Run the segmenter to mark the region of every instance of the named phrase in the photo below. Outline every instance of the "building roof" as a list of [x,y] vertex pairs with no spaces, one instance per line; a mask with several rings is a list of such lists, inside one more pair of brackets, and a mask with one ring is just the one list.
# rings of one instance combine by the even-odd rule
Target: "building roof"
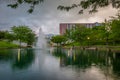
[[96,22],[94,23],[59,23],[62,24],[97,24],[95,23],[102,24],[97,22]]

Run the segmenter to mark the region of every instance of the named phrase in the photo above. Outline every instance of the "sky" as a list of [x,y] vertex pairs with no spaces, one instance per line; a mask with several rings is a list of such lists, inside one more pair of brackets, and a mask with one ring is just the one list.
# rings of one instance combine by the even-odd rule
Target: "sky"
[[7,4],[12,3],[12,0],[0,0],[0,30],[8,30],[13,26],[25,25],[30,27],[31,29],[37,33],[39,32],[39,28],[41,27],[43,32],[46,34],[59,34],[59,24],[62,23],[86,23],[103,22],[107,17],[107,19],[111,16],[115,16],[115,15],[117,12],[117,10],[112,8],[113,7],[109,6],[104,8],[99,9],[99,12],[98,12],[94,14],[88,14],[87,10],[84,14],[80,15],[78,13],[79,8],[74,9],[68,12],[64,11],[57,10],[58,5],[69,5],[73,3],[77,3],[81,0],[46,0],[41,4],[36,6],[34,12],[31,14],[27,13],[28,8],[29,10],[29,5],[25,4],[20,5],[17,9],[12,9],[9,7],[7,7]]

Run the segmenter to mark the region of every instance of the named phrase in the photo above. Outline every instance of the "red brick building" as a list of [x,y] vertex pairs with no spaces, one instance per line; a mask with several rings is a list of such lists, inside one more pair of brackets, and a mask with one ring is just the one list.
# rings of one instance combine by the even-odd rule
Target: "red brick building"
[[97,22],[95,23],[60,23],[59,27],[60,29],[59,28],[60,32],[60,36],[61,35],[65,34],[67,29],[68,29],[68,30],[73,28],[77,26],[75,25],[80,25],[84,26],[88,28],[92,28],[92,27],[101,25],[102,24]]

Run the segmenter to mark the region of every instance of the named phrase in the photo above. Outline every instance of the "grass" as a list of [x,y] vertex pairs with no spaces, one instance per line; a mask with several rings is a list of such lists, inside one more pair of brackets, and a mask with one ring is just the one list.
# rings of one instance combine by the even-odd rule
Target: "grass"
[[74,42],[75,43],[68,44],[63,47],[65,48],[69,48],[73,47],[74,44],[74,47],[79,48],[86,47],[95,48],[99,50],[106,50],[104,51],[108,50],[107,51],[111,50],[112,51],[116,51],[120,52],[120,45],[113,45],[115,46],[111,45],[87,45],[89,44],[85,45],[86,44],[82,45],[78,43]]
[[0,48],[17,48],[19,46],[15,44],[14,44],[11,42],[4,41],[0,41]]

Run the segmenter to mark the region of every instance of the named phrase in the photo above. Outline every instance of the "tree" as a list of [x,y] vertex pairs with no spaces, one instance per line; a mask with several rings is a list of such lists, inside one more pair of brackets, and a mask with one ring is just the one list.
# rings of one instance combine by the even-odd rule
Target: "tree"
[[21,41],[20,42],[20,46],[21,44],[21,42],[26,42],[28,46],[29,45],[32,45],[35,40],[35,36],[33,31],[31,29],[26,26],[17,26],[19,27],[14,26],[13,28],[12,26],[12,31],[17,40]]
[[[109,33],[106,29],[106,27],[104,23],[103,25],[99,26],[94,26],[91,31],[90,37],[91,39],[91,43],[93,44],[108,44],[109,34]],[[105,42],[106,42],[107,43],[105,43]]]
[[2,39],[6,39],[5,38],[6,31],[0,31],[0,40]]
[[118,0],[80,0],[80,1],[77,5],[76,3],[71,5],[72,6],[64,6],[62,5],[58,6],[58,9],[63,10],[67,10],[68,11],[72,9],[77,8],[79,7],[80,9],[78,13],[81,14],[85,11],[84,10],[88,9],[89,11],[89,13],[93,13],[98,11],[99,8],[103,8],[107,6],[112,5],[112,7],[117,9],[120,8],[120,1]]
[[0,39],[3,40],[8,40],[10,42],[14,40],[15,40],[15,38],[13,34],[7,31],[0,31]]
[[72,41],[73,34],[72,34],[74,30],[72,29],[66,29],[66,33],[64,35],[68,40]]
[[26,37],[26,41],[24,42],[26,42],[28,46],[33,44],[33,43],[35,40],[35,34],[33,33],[28,33]]
[[8,8],[9,7],[16,9],[18,7],[20,7],[18,6],[24,3],[26,3],[30,5],[30,7],[27,11],[27,12],[32,13],[36,5],[37,5],[43,2],[45,0],[16,0],[18,1],[14,0],[13,0],[13,4],[8,4]]
[[107,30],[107,33],[108,31],[110,41],[114,44],[116,43],[119,44],[120,40],[119,36],[120,38],[120,26],[119,28],[120,22],[120,11],[117,11],[119,12],[115,15],[117,16],[113,16],[109,17],[112,18],[107,21],[107,26],[108,26],[106,30]]
[[5,36],[5,40],[6,38],[9,42],[13,42],[11,41],[15,40],[15,37],[12,33],[6,32]]
[[[81,14],[85,11],[83,10],[89,9],[89,13],[97,12],[99,8],[101,8],[111,5],[112,7],[117,9],[120,8],[120,0],[80,0],[80,2],[76,4],[77,3],[74,3],[70,6],[59,5],[58,8],[58,9],[63,10],[64,10],[68,11],[72,9],[77,8],[79,7],[80,9],[79,10],[79,14]],[[35,5],[37,5],[44,1],[45,0],[17,0],[17,3],[16,0],[15,1],[13,0],[13,4],[11,4],[7,5],[13,8],[16,8],[23,3],[31,4],[30,5],[30,9],[28,9],[28,12],[31,13],[33,12]]]
[[85,41],[86,41],[88,36],[90,32],[90,29],[85,27],[81,25],[76,25],[76,28],[72,30],[71,34],[72,36],[71,37],[73,41],[81,43],[81,44]]
[[111,26],[112,32],[112,33],[111,37],[114,43],[120,43],[120,19],[118,20],[113,20],[111,24],[112,28]]
[[51,40],[52,42],[58,44],[56,45],[64,43],[66,41],[66,37],[65,37],[61,35],[56,35],[58,36],[53,36]]

